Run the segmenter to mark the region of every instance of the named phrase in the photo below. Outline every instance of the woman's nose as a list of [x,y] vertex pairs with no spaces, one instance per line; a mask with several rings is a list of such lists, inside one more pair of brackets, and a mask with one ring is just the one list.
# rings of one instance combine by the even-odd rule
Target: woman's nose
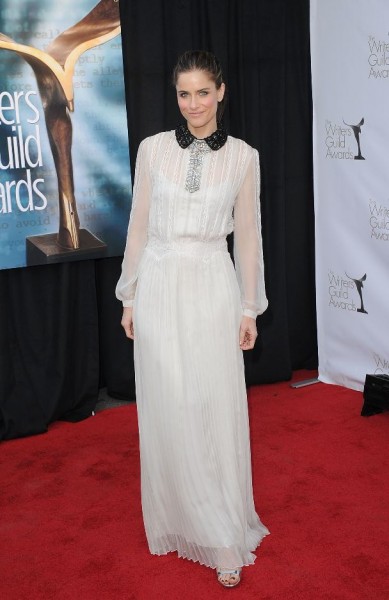
[[196,95],[192,95],[190,99],[190,108],[196,108],[198,104],[198,101]]

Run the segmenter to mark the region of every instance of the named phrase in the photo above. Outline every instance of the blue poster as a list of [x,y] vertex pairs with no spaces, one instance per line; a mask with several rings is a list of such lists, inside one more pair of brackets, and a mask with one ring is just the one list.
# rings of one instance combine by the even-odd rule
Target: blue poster
[[123,253],[131,199],[131,185],[118,0],[62,0],[61,4],[46,0],[2,0],[0,11],[0,269],[119,255]]

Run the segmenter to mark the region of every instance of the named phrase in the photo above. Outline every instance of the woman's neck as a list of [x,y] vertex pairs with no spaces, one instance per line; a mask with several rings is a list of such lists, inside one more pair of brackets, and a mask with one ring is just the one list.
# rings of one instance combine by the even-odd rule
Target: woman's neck
[[214,133],[218,128],[216,121],[215,122],[201,127],[194,127],[187,122],[187,125],[188,129],[193,136],[198,139],[204,139],[208,137]]

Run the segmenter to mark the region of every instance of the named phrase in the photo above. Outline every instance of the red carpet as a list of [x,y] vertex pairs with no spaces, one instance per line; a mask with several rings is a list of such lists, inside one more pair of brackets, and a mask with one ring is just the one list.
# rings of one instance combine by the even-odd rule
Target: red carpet
[[[0,545],[0,597],[5,600],[146,600],[217,599],[231,596],[244,600],[387,600],[389,596],[389,413],[366,418],[359,417],[363,395],[346,389],[320,384],[296,390],[283,383],[252,388],[249,395],[251,422],[255,496],[258,510],[272,534],[263,541],[255,566],[245,568],[243,584],[234,590],[224,590],[216,581],[213,571],[175,556],[155,557],[149,555],[144,535],[139,497],[139,467],[135,405],[108,410],[78,424],[55,423],[47,434],[3,443],[1,450]],[[311,373],[298,372],[296,378],[312,377]]]

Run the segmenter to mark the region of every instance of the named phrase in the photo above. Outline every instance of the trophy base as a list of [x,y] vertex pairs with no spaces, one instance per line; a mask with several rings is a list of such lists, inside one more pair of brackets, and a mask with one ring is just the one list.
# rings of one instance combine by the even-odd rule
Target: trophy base
[[60,246],[57,241],[57,233],[33,236],[26,238],[26,262],[28,266],[74,261],[82,259],[90,259],[101,258],[106,254],[107,245],[86,229],[80,229],[79,233],[80,247],[76,249],[67,249]]
[[361,155],[356,155],[358,156],[354,156],[354,160],[365,160],[365,158]]

